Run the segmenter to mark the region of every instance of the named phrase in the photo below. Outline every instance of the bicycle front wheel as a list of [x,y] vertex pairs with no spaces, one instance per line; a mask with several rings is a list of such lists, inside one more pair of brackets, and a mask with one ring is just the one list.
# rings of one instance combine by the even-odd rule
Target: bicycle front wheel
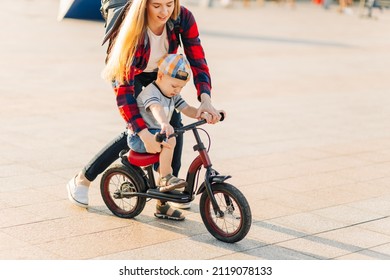
[[223,213],[222,218],[215,214],[210,198],[206,191],[203,192],[200,201],[200,211],[202,219],[208,231],[216,238],[224,242],[231,243],[237,242],[243,239],[247,234],[251,226],[252,219],[250,207],[244,195],[235,187],[227,183],[217,183],[212,185],[212,191],[215,198],[220,209]]

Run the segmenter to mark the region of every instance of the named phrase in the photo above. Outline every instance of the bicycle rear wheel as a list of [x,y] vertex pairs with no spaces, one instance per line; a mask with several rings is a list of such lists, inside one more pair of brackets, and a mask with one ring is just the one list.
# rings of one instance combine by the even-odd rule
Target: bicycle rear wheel
[[244,195],[235,187],[227,183],[217,183],[212,185],[212,191],[215,198],[220,209],[224,214],[223,217],[218,217],[214,212],[210,198],[206,191],[203,192],[200,201],[200,211],[202,219],[208,231],[216,238],[224,242],[231,243],[237,242],[243,239],[249,231],[252,219],[250,207]]
[[113,214],[122,218],[132,218],[140,214],[144,208],[146,203],[146,198],[139,197],[135,196],[131,197],[130,194],[137,192],[145,192],[145,185],[141,176],[135,171],[122,165],[117,165],[107,170],[102,177],[100,187],[102,197],[106,205]]

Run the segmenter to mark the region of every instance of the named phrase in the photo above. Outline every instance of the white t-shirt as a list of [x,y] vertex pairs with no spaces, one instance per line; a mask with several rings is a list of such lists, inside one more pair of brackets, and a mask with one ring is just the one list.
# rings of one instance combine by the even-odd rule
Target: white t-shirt
[[150,46],[151,50],[149,60],[144,72],[157,72],[158,67],[157,66],[158,62],[162,57],[163,56],[168,53],[168,39],[167,35],[166,26],[165,26],[162,34],[160,35],[156,35],[151,31],[149,27],[147,27],[147,32],[149,39]]

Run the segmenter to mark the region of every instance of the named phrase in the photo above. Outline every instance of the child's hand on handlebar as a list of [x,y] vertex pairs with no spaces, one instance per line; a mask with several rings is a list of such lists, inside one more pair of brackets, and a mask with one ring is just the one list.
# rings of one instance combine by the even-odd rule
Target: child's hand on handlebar
[[166,136],[167,137],[168,137],[172,134],[174,133],[174,128],[168,123],[162,123],[161,125],[161,129],[160,134],[164,134],[165,132]]
[[153,134],[148,131],[148,129],[145,129],[138,133],[138,134],[145,146],[147,152],[153,154],[161,152],[163,146],[164,147],[171,148],[171,145],[164,141],[162,143],[156,142],[155,137]]

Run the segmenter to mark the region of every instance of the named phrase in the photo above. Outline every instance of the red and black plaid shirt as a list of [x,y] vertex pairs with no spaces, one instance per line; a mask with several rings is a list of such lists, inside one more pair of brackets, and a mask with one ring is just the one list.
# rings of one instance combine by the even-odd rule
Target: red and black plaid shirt
[[[201,93],[205,93],[210,94],[211,88],[211,81],[208,67],[205,59],[205,55],[199,38],[199,34],[196,22],[192,14],[189,10],[182,6],[180,12],[180,24],[181,28],[180,32],[185,54],[191,66],[195,86],[197,90],[198,99]],[[122,116],[132,131],[137,133],[147,127],[139,112],[134,93],[134,76],[143,72],[147,65],[150,55],[150,47],[149,40],[145,39],[138,47],[136,51],[132,66],[129,72],[129,81],[125,84],[114,87],[116,95],[117,105]],[[178,48],[178,41],[174,30],[174,26],[172,22],[168,20],[167,27],[167,33],[169,45],[168,53],[176,53]]]

